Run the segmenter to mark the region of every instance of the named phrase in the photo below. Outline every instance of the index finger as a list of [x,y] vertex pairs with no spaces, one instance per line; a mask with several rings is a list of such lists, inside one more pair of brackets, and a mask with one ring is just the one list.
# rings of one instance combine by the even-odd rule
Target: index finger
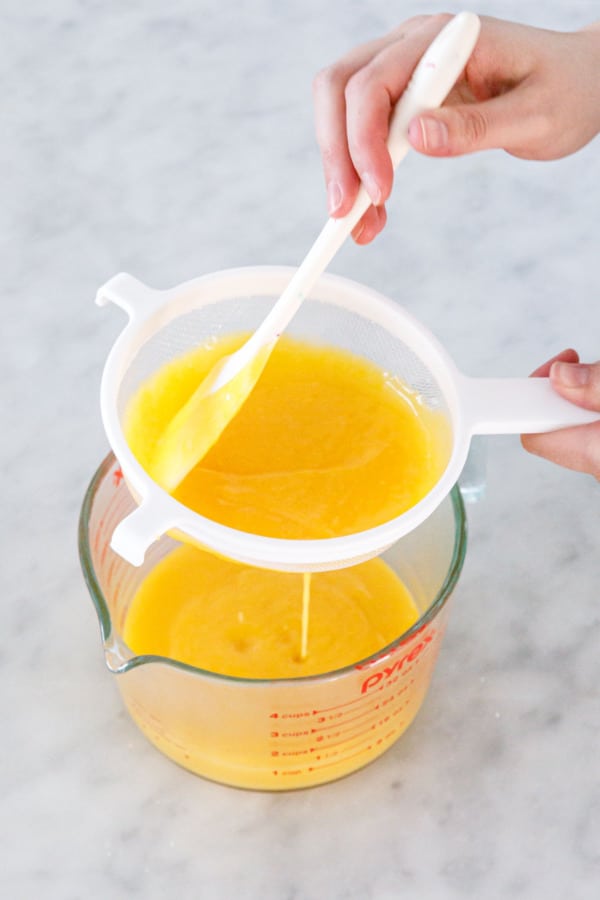
[[351,159],[348,143],[346,121],[346,86],[351,77],[364,66],[389,42],[390,38],[386,37],[356,47],[336,63],[321,70],[314,78],[313,90],[316,137],[320,149],[328,195],[329,212],[338,216],[345,215],[351,208],[358,190],[360,181]]
[[442,28],[452,18],[446,14],[428,17],[408,32],[401,31],[349,80],[346,90],[346,122],[349,150],[353,165],[375,202],[384,203],[391,191],[393,179],[393,168],[387,145],[390,117],[394,107],[402,95],[419,60]]
[[348,139],[347,85],[354,76],[367,66],[385,48],[410,36],[426,22],[437,17],[419,16],[411,19],[384,37],[359,45],[334,64],[323,69],[314,77],[313,88],[316,136],[320,148],[326,183],[328,187],[330,214],[341,216],[349,212],[357,193],[360,180],[351,156]]

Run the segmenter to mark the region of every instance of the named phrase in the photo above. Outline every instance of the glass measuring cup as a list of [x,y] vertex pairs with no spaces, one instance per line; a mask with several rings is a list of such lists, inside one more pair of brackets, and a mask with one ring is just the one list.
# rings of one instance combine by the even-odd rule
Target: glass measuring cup
[[411,593],[421,615],[413,627],[375,655],[337,671],[299,679],[255,680],[219,675],[159,656],[135,656],[121,638],[129,604],[147,573],[177,544],[166,536],[152,546],[142,567],[129,565],[109,547],[115,526],[136,507],[114,455],[107,456],[91,481],[82,506],[79,531],[81,566],[99,618],[106,663],[116,679],[127,709],[143,733],[160,751],[192,772],[229,785],[264,790],[284,790],[321,784],[351,773],[378,757],[398,739],[415,717],[426,695],[446,624],[449,599],[460,575],[466,552],[466,519],[460,492],[456,487],[426,521],[386,552],[382,557],[397,573]]

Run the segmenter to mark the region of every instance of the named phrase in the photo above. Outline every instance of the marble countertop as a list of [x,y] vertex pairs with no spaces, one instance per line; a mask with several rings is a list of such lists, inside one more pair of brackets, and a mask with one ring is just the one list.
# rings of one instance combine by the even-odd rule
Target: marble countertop
[[[77,517],[86,485],[107,449],[98,411],[99,378],[106,354],[123,321],[119,312],[94,307],[95,288],[122,269],[159,288],[228,266],[299,262],[325,219],[324,192],[312,121],[312,74],[358,42],[379,35],[424,6],[418,2],[352,2],[305,0],[220,3],[215,0],[129,2],[34,1],[0,9],[0,84],[1,410],[3,624],[0,655],[3,738],[1,775],[0,894],[13,898],[210,898],[214,900],[390,900],[394,898],[597,898],[600,894],[600,494],[596,482],[525,454],[517,437],[487,438],[485,498],[469,506],[470,545],[447,634],[427,703],[406,735],[380,760],[345,780],[299,793],[247,793],[193,777],[161,756],[132,725],[104,662],[95,615],[76,558]],[[386,231],[370,248],[344,247],[330,269],[370,285],[406,305],[434,331],[467,374],[524,375],[563,346],[575,346],[588,361],[598,357],[598,192],[600,161],[597,142],[570,159],[545,164],[525,163],[498,152],[441,162],[410,156],[399,170]],[[523,3],[481,2],[477,10],[558,28],[576,27],[598,15],[586,0]]]

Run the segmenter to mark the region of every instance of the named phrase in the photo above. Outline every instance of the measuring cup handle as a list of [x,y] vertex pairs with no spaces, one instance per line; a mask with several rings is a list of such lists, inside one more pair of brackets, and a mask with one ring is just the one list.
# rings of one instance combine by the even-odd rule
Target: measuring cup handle
[[584,409],[568,401],[555,392],[547,378],[471,378],[462,375],[460,388],[467,429],[472,434],[509,434],[549,432],[566,427],[589,424],[600,420],[600,413]]

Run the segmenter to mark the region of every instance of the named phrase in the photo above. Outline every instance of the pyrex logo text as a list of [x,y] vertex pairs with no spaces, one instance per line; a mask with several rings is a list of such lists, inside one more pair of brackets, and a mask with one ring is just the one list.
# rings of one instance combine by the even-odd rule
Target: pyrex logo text
[[381,682],[389,678],[396,673],[401,671],[406,664],[409,664],[415,660],[432,640],[434,635],[430,634],[424,635],[422,639],[412,650],[389,665],[370,675],[364,680],[361,686],[361,694],[366,693]]

